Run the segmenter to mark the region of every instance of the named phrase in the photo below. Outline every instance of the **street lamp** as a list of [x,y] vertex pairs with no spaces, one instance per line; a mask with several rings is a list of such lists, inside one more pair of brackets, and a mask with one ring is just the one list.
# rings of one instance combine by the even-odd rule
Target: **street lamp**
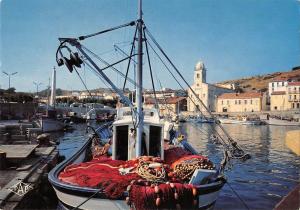
[[19,72],[10,73],[6,73],[8,72],[3,71],[4,74],[8,76],[9,80],[9,90],[10,88],[10,77],[18,73]]
[[42,85],[42,83],[34,82],[33,83],[35,86],[36,84],[36,94],[38,98],[38,90],[40,85]]

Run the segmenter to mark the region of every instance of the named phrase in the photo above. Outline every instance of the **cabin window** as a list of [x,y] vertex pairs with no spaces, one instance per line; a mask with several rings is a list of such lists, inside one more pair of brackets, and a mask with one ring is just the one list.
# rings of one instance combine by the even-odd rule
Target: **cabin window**
[[161,127],[157,126],[150,126],[149,139],[149,155],[157,157],[161,155]]
[[119,160],[127,160],[128,158],[128,132],[129,126],[127,125],[125,126],[116,126],[116,159]]

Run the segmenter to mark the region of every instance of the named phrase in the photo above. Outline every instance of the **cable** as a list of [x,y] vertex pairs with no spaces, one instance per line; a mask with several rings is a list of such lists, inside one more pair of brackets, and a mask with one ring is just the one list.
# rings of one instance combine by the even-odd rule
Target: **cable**
[[131,21],[131,22],[121,25],[111,28],[98,32],[91,34],[83,36],[78,37],[79,40],[84,40],[84,39],[92,37],[98,35],[108,32],[118,29],[129,26],[131,26],[135,25],[135,21]]

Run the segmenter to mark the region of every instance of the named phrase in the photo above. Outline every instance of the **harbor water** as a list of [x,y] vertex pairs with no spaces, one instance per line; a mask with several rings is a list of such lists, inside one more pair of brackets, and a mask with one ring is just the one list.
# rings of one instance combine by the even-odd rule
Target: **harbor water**
[[[290,151],[285,145],[285,136],[287,131],[297,129],[292,127],[263,125],[259,126],[230,124],[224,125],[231,137],[250,154],[252,158],[246,162],[234,160],[232,167],[226,171],[228,183],[224,186],[216,203],[215,209],[219,210],[224,209],[273,209],[275,205],[299,183],[299,178],[300,158]],[[216,145],[209,138],[213,132],[210,124],[199,124],[185,123],[181,125],[181,131],[187,136],[189,141],[197,150],[201,154],[207,156],[216,163],[220,162],[223,156],[222,145]],[[78,124],[73,132],[61,134],[58,138],[60,142],[59,149],[61,155],[68,157],[84,142],[87,137],[85,130],[86,124]]]

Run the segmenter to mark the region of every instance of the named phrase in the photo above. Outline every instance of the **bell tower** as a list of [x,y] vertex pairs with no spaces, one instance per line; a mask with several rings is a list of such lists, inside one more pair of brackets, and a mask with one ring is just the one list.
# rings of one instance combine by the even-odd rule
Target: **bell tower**
[[194,83],[197,84],[202,83],[206,83],[206,69],[204,63],[201,61],[200,61],[196,64],[194,72]]

